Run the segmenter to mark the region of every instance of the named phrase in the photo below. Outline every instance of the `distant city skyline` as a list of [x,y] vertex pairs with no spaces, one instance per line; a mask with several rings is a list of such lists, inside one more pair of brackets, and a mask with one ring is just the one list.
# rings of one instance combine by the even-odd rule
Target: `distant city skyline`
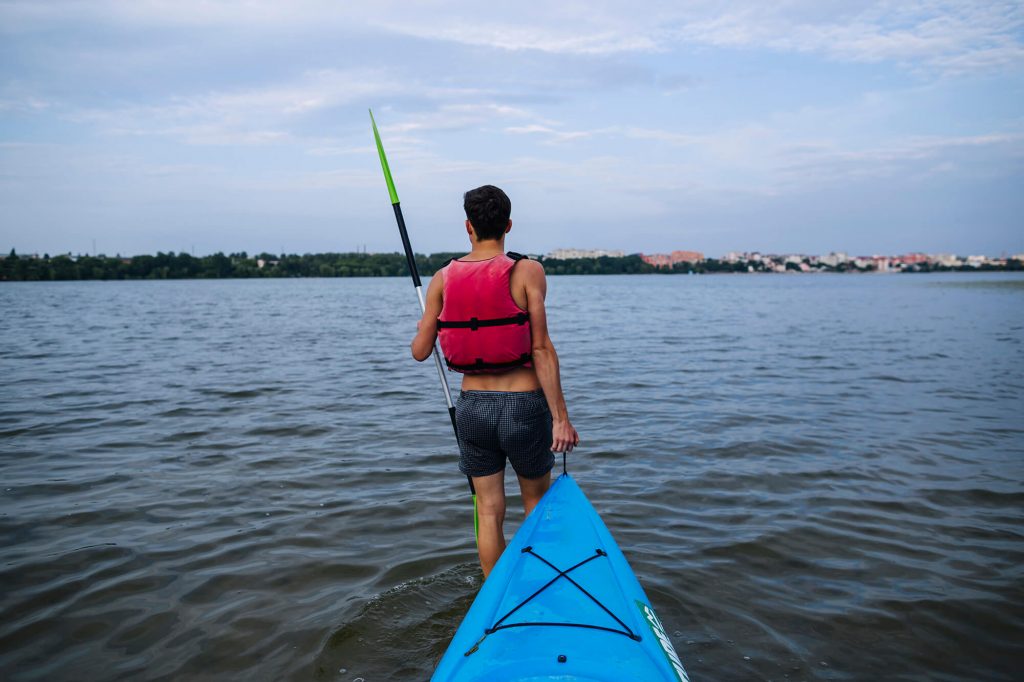
[[[855,253],[833,250],[820,253],[761,250],[735,250],[720,254],[705,254],[701,252],[676,249],[666,253],[600,249],[560,248],[548,252],[524,251],[527,255],[542,258],[546,260],[591,259],[604,257],[619,258],[638,255],[646,262],[658,267],[685,262],[698,262],[710,259],[723,261],[805,258],[830,264],[865,259],[904,261],[908,263],[927,262],[955,265],[956,260],[980,262],[1001,259],[1014,259],[1024,261],[1024,251],[1017,252],[1003,251],[998,253],[968,252],[928,252],[921,250],[910,250],[898,253],[871,252]],[[201,258],[216,255],[247,254],[250,258],[262,254],[274,256],[287,255],[342,253],[377,255],[400,253],[399,248],[379,251],[367,251],[363,247],[350,250],[318,251],[260,250],[234,249],[206,252],[191,250],[170,250],[161,253],[185,253]],[[152,256],[159,252],[139,253],[92,251],[19,251],[13,248],[0,251],[0,259],[7,257],[12,250],[19,257],[38,258],[62,256],[80,257],[88,256],[132,258],[138,256]],[[428,256],[440,254],[469,252],[457,249],[453,251],[415,251],[417,255]]]
[[[380,254],[401,252],[400,243],[394,248],[386,248],[379,251],[368,251],[360,245],[350,249],[335,249],[318,251],[282,249],[219,249],[215,251],[200,251],[194,248],[159,250],[144,252],[115,251],[93,248],[82,250],[65,249],[45,250],[23,250],[16,247],[0,248],[0,258],[7,255],[13,250],[18,256],[68,255],[83,256],[88,255],[121,256],[148,255],[158,252],[188,253],[195,256],[204,256],[216,253],[268,253],[273,254],[328,253],[357,253]],[[652,256],[669,255],[678,248],[668,252],[649,252],[625,249],[603,249],[559,248],[546,252],[523,250],[529,254],[540,255],[550,259],[593,258],[602,256],[619,257],[630,255]],[[997,253],[980,251],[944,252],[930,252],[920,249],[910,249],[902,252],[863,251],[854,253],[858,256],[897,256],[913,254],[946,255],[956,255],[1012,256],[1023,252],[1015,252],[1005,249]],[[845,254],[849,252],[832,249],[823,252],[791,251],[764,249],[734,249],[720,254],[700,254],[705,258],[725,258],[731,254],[798,255],[818,256],[838,253]],[[414,250],[418,254],[469,252],[469,248],[436,251]]]
[[523,2],[507,7],[468,2],[351,4],[319,0],[92,2],[0,2],[0,250],[39,252],[111,253],[392,251],[400,248],[369,127],[367,108],[374,107],[416,251],[427,253],[465,249],[461,194],[486,182],[504,187],[514,202],[509,248],[544,253],[576,243],[629,252],[665,253],[682,248],[715,255],[739,249],[784,253],[1019,253],[1024,247],[1024,4],[961,0],[843,3],[800,0],[779,4],[742,0],[726,4],[653,0],[643,6],[610,0],[574,5]]
[[[194,279],[308,277],[407,277],[408,269],[405,253],[316,253],[277,255],[268,253],[250,254],[236,252],[229,254],[218,253],[196,257],[186,253],[162,253],[129,257],[118,256],[28,255],[0,255],[0,281],[54,281],[148,279]],[[730,253],[720,259],[708,258],[699,252],[675,251],[670,254],[625,255],[562,249],[541,257],[545,270],[550,275],[697,274],[779,273],[784,274],[846,273],[995,272],[1023,272],[1024,253],[1005,258],[914,253],[897,256],[850,256],[844,253],[831,253],[827,255]],[[428,278],[450,262],[450,253],[418,254],[416,259],[420,273]]]

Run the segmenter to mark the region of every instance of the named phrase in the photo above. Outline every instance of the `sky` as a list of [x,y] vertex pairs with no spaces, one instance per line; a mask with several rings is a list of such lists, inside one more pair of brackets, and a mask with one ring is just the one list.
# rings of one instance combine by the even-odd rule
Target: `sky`
[[511,196],[513,228],[506,246],[530,254],[562,248],[598,248],[653,253],[682,249],[718,256],[727,252],[893,254],[915,251],[994,255],[1024,252],[1024,3],[955,0],[662,2],[568,1],[549,3],[140,0],[0,0],[0,249],[28,253],[283,252],[401,250],[366,111],[376,116],[416,251],[455,251],[467,248],[461,194],[481,184],[497,184]]

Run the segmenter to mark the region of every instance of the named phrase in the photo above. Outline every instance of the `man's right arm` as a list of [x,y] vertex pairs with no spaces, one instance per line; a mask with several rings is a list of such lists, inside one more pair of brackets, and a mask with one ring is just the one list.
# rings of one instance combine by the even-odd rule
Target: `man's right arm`
[[411,343],[411,350],[413,358],[421,362],[430,357],[433,352],[437,336],[437,321],[443,306],[443,272],[438,272],[430,280],[425,298],[425,308],[421,319],[417,326],[417,333]]
[[553,344],[548,334],[545,305],[546,289],[546,280],[542,265],[535,261],[522,261],[518,267],[526,266],[524,274],[528,310],[530,319],[532,342],[532,362],[552,415],[552,450],[556,452],[569,451],[579,443],[579,436],[569,419],[560,381],[559,361]]

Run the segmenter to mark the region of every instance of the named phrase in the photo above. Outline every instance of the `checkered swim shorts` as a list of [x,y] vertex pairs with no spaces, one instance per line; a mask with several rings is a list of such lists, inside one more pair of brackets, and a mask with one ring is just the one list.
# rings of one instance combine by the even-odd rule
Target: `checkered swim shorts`
[[538,478],[548,473],[553,466],[554,456],[550,449],[552,442],[552,419],[542,390],[526,392],[462,391],[456,404],[456,417],[460,455],[459,469],[466,475],[479,477],[491,475],[504,470],[507,458],[518,475],[524,478]]

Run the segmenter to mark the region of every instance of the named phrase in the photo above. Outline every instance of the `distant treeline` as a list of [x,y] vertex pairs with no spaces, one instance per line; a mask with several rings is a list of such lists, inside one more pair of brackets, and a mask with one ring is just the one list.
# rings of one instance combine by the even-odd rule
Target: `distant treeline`
[[[0,280],[27,281],[72,280],[175,279],[260,278],[291,277],[392,277],[409,275],[405,256],[399,253],[375,254],[366,253],[276,254],[263,253],[252,256],[244,252],[196,257],[186,252],[124,257],[69,255],[20,256],[12,249],[9,255],[0,258]],[[742,261],[731,262],[709,259],[694,263],[679,263],[671,268],[658,268],[643,261],[638,254],[628,256],[568,259],[560,260],[542,259],[546,273],[554,275],[594,274],[672,274],[765,271],[764,262]],[[461,253],[416,254],[417,267],[422,275],[431,276],[451,258],[461,256]],[[1010,259],[1005,267],[982,266],[957,268],[963,270],[1021,270],[1023,263]],[[914,266],[914,271],[944,271],[952,268],[924,263]],[[831,271],[859,271],[854,265],[843,263]],[[799,271],[799,265],[788,263],[786,268]]]
[[[261,278],[290,277],[381,277],[408,276],[406,257],[400,253],[366,253],[278,254],[219,253],[198,257],[185,252],[127,257],[115,256],[19,256],[14,251],[0,260],[0,279],[26,281],[71,280],[170,279]],[[549,260],[544,262],[546,272],[553,274],[613,274],[658,272],[656,268],[642,261],[638,255],[619,258],[604,257],[595,259]],[[450,259],[464,255],[460,253],[416,254],[417,267],[422,275],[431,276]]]
[[[245,252],[227,254],[219,253],[197,257],[185,252],[126,257],[116,256],[69,256],[19,257],[13,252],[0,261],[0,279],[34,281],[59,280],[183,279],[314,277],[374,277],[407,276],[408,270],[404,254],[337,253],[280,255],[265,253],[250,255]],[[464,254],[440,253],[427,256],[417,254],[417,265],[422,274],[432,274],[449,259]]]

